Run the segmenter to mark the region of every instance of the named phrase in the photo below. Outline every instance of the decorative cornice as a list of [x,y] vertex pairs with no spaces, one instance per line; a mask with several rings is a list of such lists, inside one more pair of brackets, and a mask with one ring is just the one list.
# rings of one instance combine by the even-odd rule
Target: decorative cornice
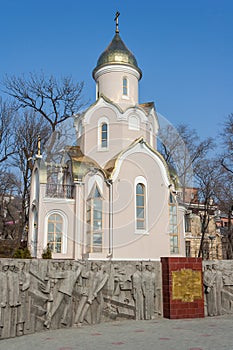
[[126,64],[121,64],[121,65],[113,63],[111,64],[102,66],[97,69],[99,70],[93,71],[93,78],[96,80],[101,76],[107,73],[116,72],[130,73],[130,74],[134,76],[139,80],[141,79],[141,73],[135,68]]

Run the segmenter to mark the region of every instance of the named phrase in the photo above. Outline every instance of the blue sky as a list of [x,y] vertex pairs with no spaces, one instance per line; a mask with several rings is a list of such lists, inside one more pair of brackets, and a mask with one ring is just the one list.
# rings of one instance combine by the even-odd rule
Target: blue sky
[[215,137],[227,115],[233,112],[233,0],[146,0],[142,1],[120,0],[87,1],[69,0],[0,0],[0,33],[1,41],[0,79],[5,73],[18,75],[42,71],[57,76],[72,75],[74,80],[85,81],[84,95],[86,100],[95,101],[95,85],[91,75],[100,54],[110,42],[114,34],[114,15],[117,9],[121,14],[119,20],[120,35],[128,47],[134,54],[143,73],[143,77],[140,83],[140,102],[154,101],[158,112],[168,119],[172,124],[185,123],[196,129],[201,138],[209,136]]

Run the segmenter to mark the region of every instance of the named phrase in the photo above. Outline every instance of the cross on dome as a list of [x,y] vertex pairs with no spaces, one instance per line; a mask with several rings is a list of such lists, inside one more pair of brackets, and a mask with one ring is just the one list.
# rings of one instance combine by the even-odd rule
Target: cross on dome
[[116,26],[115,33],[119,33],[119,29],[118,25],[119,25],[118,17],[120,16],[120,12],[118,11],[117,10],[114,21],[116,22]]

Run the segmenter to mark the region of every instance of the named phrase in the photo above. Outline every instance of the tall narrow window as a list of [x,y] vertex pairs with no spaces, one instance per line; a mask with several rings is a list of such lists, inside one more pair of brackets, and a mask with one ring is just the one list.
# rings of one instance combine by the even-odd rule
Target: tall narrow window
[[90,252],[102,252],[103,227],[102,206],[102,197],[99,190],[97,185],[95,185],[92,190],[88,199],[87,204],[87,218],[86,216],[87,224],[87,251]]
[[185,217],[185,232],[191,232],[191,219],[190,214],[186,214]]
[[123,95],[126,96],[128,95],[128,81],[126,77],[124,77],[123,80]]
[[52,252],[57,253],[61,253],[62,249],[62,243],[63,225],[63,221],[62,217],[58,214],[53,214],[49,216],[48,221],[48,239],[47,241],[49,245]]
[[178,253],[179,251],[178,238],[178,234],[177,215],[177,204],[175,199],[173,195],[170,192],[169,203],[169,222],[170,242],[170,252],[173,253]]
[[190,241],[186,241],[185,244],[186,253],[186,257],[191,257],[191,242]]
[[139,230],[145,230],[145,188],[144,184],[140,183],[139,182],[136,186],[136,228]]
[[103,148],[107,148],[108,146],[108,127],[107,123],[102,123],[101,126],[101,147]]

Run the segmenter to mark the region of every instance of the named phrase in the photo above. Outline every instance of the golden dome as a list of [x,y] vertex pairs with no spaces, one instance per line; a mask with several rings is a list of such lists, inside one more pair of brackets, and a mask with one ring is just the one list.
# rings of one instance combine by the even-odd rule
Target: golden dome
[[133,54],[132,53],[126,46],[122,40],[118,32],[117,31],[113,39],[109,45],[105,50],[100,56],[97,62],[97,66],[96,67],[93,71],[93,76],[95,75],[96,71],[103,67],[103,66],[110,65],[126,65],[131,67],[137,70],[140,75],[140,79],[142,75],[142,72],[138,66],[137,61]]

